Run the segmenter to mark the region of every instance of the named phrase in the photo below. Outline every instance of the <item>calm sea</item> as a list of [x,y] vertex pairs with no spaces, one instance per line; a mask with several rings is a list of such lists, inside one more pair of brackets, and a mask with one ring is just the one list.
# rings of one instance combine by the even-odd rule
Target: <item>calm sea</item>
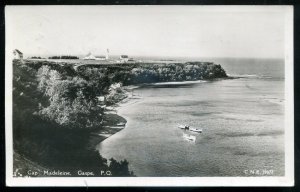
[[[102,155],[107,158],[113,157],[118,160],[127,159],[131,170],[138,176],[251,176],[284,175],[284,60],[252,59],[209,59],[221,65],[229,75],[243,77],[237,79],[201,82],[188,85],[175,85],[171,86],[157,85],[135,89],[133,94],[142,98],[134,99],[119,109],[119,114],[128,120],[126,128],[102,142],[97,147]],[[193,133],[176,128],[178,124],[184,124],[203,129],[203,134]],[[192,142],[183,138],[183,133],[196,136],[196,141]]]

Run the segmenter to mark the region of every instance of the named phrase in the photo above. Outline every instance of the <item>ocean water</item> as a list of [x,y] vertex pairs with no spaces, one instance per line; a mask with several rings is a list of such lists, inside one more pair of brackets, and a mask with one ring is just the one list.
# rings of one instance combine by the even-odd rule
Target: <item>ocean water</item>
[[[127,159],[129,163],[129,168],[138,176],[198,176],[202,177],[219,176],[284,176],[284,60],[266,59],[209,59],[221,65],[229,75],[242,77],[236,79],[212,81],[201,81],[189,84],[167,85],[160,84],[136,89],[132,92],[141,99],[133,99],[119,109],[118,113],[128,120],[126,128],[100,143],[97,147],[101,154],[108,159],[112,157],[118,160]],[[178,128],[178,124],[186,124],[204,130],[200,134],[182,130]],[[192,142],[183,138],[184,134],[196,136],[196,141]]]

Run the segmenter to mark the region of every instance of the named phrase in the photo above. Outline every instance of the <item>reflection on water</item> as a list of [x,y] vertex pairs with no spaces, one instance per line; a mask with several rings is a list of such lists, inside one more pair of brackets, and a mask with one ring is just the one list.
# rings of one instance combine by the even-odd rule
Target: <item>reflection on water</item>
[[[139,101],[121,108],[118,112],[128,120],[126,128],[98,145],[101,155],[108,158],[113,157],[119,160],[126,159],[130,162],[130,167],[137,176],[246,176],[243,170],[263,169],[267,168],[274,170],[274,175],[284,175],[284,80],[257,78],[250,78],[237,79],[195,83],[189,86],[157,87],[153,86],[136,89],[135,93],[142,97]],[[178,124],[187,124],[202,129],[203,133],[194,133],[177,128]]]

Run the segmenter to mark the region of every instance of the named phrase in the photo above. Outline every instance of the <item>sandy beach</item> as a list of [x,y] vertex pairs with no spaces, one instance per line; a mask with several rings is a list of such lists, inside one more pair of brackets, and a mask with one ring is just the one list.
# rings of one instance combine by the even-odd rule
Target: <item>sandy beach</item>
[[89,141],[88,148],[94,148],[100,143],[106,139],[112,136],[125,128],[127,123],[128,123],[128,117],[124,116],[125,115],[121,112],[124,110],[129,106],[139,101],[141,98],[133,95],[132,92],[135,89],[139,87],[137,86],[125,86],[121,88],[124,90],[125,99],[124,99],[117,103],[112,106],[106,107],[104,114],[103,126],[97,130],[91,132],[90,138]]

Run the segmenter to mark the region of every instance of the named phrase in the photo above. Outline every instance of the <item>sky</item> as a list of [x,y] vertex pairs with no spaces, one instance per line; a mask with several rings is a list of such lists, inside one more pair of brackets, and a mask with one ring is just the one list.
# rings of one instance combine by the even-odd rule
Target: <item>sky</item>
[[85,55],[90,52],[96,55],[105,55],[105,50],[109,49],[111,55],[125,54],[133,56],[190,57],[227,57],[250,58],[283,58],[285,47],[285,16],[287,7],[273,6],[197,6],[6,6],[6,42],[13,48],[20,49],[25,55],[34,55],[38,56],[49,55]]

